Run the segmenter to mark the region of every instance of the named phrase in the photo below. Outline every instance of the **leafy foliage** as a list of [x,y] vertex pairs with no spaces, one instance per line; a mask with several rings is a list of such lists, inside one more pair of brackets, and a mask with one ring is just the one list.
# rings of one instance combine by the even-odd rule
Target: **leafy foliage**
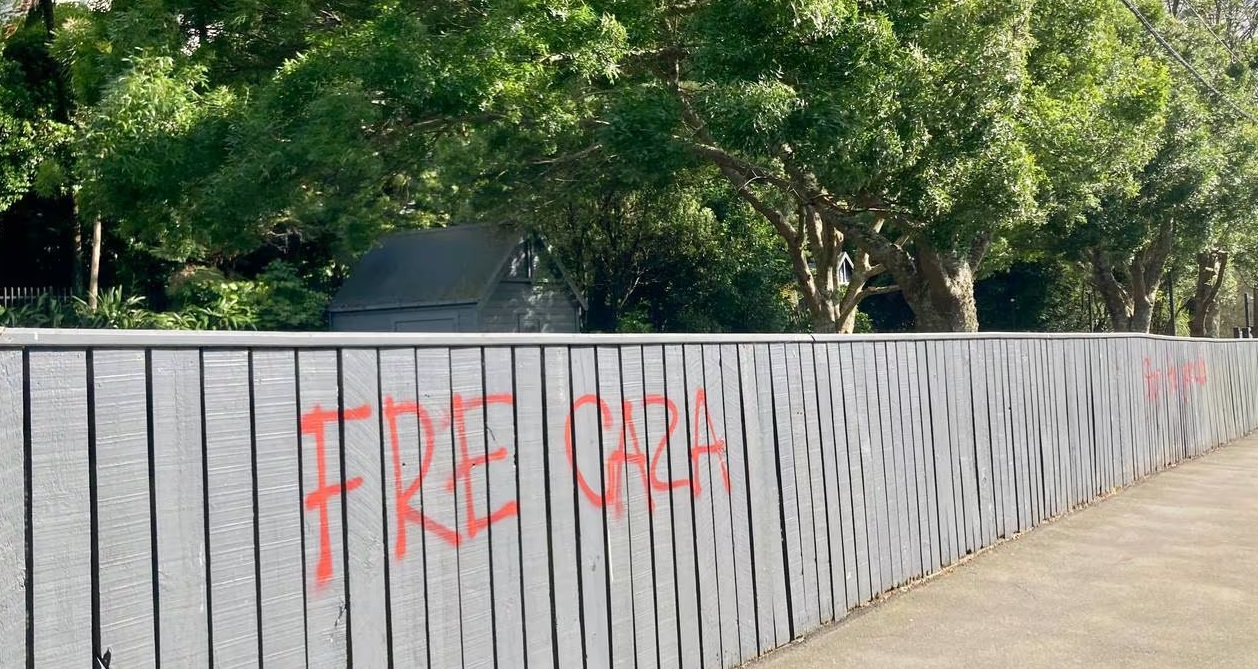
[[[724,0],[661,4],[626,0],[489,0],[401,3],[390,0],[118,0],[94,7],[57,3],[55,16],[33,12],[4,40],[0,69],[0,240],[25,239],[33,254],[70,258],[81,275],[84,229],[102,219],[107,276],[120,286],[93,312],[47,304],[4,315],[8,320],[110,327],[323,328],[323,306],[348,267],[385,231],[472,220],[508,222],[543,232],[590,298],[589,328],[598,330],[841,331],[870,327],[858,308],[869,297],[908,306],[921,329],[1004,327],[1004,311],[990,307],[995,281],[1020,303],[1017,328],[1081,323],[1072,282],[1090,281],[1102,295],[1113,327],[1151,328],[1165,274],[1191,283],[1195,329],[1216,298],[1228,263],[1239,261],[1258,235],[1258,131],[1169,61],[1123,4],[1107,0]],[[1254,3],[1218,0],[1204,16],[1171,0],[1140,3],[1162,33],[1230,100],[1254,98]],[[836,267],[845,252],[856,262],[853,281],[840,286]],[[17,235],[13,226],[34,221],[48,232]]]

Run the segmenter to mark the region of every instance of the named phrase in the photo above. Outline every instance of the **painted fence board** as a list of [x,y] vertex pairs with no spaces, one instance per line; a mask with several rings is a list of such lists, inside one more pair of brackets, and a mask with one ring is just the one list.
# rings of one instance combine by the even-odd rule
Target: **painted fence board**
[[876,358],[878,363],[880,384],[885,378],[885,385],[881,386],[883,395],[882,410],[885,416],[883,448],[887,477],[889,511],[890,545],[895,585],[905,584],[912,576],[911,560],[908,555],[909,533],[908,498],[906,492],[904,452],[906,440],[903,429],[902,414],[902,385],[900,381],[898,361],[894,343],[883,342],[878,348]]
[[991,545],[996,539],[996,510],[990,415],[991,411],[990,398],[993,394],[988,384],[986,352],[982,341],[969,341],[968,346],[968,367],[970,372],[973,424],[975,447],[975,467],[977,474],[979,513],[979,540],[982,546]]
[[845,388],[844,399],[849,470],[849,491],[851,496],[857,604],[864,604],[875,594],[872,589],[872,572],[876,558],[870,550],[869,534],[871,526],[865,500],[864,467],[865,453],[868,449],[868,415],[865,403],[865,382],[862,364],[857,367],[856,344],[840,345],[840,361],[848,382]]
[[27,620],[26,509],[26,481],[25,472],[26,450],[25,412],[24,403],[25,367],[22,350],[0,350],[0,537],[5,538],[0,543],[0,644],[10,656],[25,662],[28,652],[26,629]]
[[[461,523],[467,513],[459,508],[453,487],[449,485],[454,479],[457,467],[456,435],[454,427],[453,376],[450,350],[442,348],[422,348],[415,351],[416,404],[427,409],[433,424],[430,451],[422,451],[423,463],[427,468],[418,491],[425,530],[422,537],[428,627],[428,655],[431,668],[464,666],[464,628],[462,622],[462,577],[459,547],[466,533]],[[486,649],[482,646],[480,658],[483,662]]]
[[887,501],[887,531],[885,548],[890,556],[891,576],[888,582],[893,588],[906,582],[904,537],[906,522],[905,500],[901,497],[903,484],[899,461],[899,451],[902,438],[899,422],[899,383],[892,383],[894,359],[887,342],[880,342],[874,346],[874,358],[879,400],[879,424],[882,441],[880,453],[884,469],[885,496]]
[[822,623],[833,619],[833,602],[831,584],[827,513],[824,484],[824,466],[822,460],[822,449],[821,422],[830,420],[828,416],[823,419],[821,413],[814,347],[803,343],[800,348],[802,404],[806,436],[805,467],[802,472],[811,509],[812,545],[813,565],[809,572],[815,574],[817,599],[817,621]]
[[1101,484],[1096,491],[1098,495],[1117,488],[1122,476],[1122,463],[1123,427],[1128,417],[1120,414],[1121,403],[1114,394],[1121,388],[1112,378],[1115,368],[1113,361],[1115,350],[1114,342],[1106,341],[1094,350],[1093,365],[1088,368],[1092,383],[1092,398],[1099,403],[1092,407],[1093,427],[1101,437],[1102,451]]
[[1087,373],[1088,365],[1086,350],[1072,347],[1071,356],[1072,362],[1071,367],[1074,378],[1073,390],[1075,394],[1076,419],[1076,428],[1082,448],[1083,485],[1080,494],[1079,502],[1085,502],[1102,493],[1104,489],[1100,465],[1101,457],[1097,447],[1097,441],[1090,429],[1090,413],[1092,405],[1091,389]]
[[825,593],[824,599],[829,605],[822,608],[823,620],[829,621],[841,618],[847,610],[842,528],[839,497],[838,472],[836,458],[836,427],[843,417],[835,417],[833,400],[835,383],[832,379],[828,347],[822,343],[812,346],[815,368],[820,436],[818,445],[820,486],[826,529],[819,543],[826,556]]
[[[156,506],[158,597],[156,610],[160,626],[158,642],[162,666],[208,666],[210,662],[208,609],[208,586],[203,455],[202,391],[200,353],[195,350],[153,350],[152,355],[153,430],[154,448],[154,497]],[[300,532],[299,506],[296,522],[296,531]],[[296,425],[295,413],[289,420]],[[301,565],[299,552],[296,564]],[[304,605],[302,621],[304,635]]]
[[578,546],[579,537],[577,524],[581,491],[576,484],[573,451],[568,448],[574,436],[574,396],[572,392],[570,351],[564,348],[552,347],[543,350],[543,382],[547,445],[547,472],[550,530],[552,549],[550,574],[553,584],[555,655],[557,665],[564,668],[585,666],[585,649],[581,618],[581,576],[583,565]]
[[522,613],[525,661],[531,666],[551,666],[555,665],[551,595],[552,587],[551,570],[549,505],[550,501],[548,473],[546,417],[542,354],[538,347],[516,349],[514,357],[515,432],[518,487],[520,554],[521,565],[528,566],[521,571]]
[[380,374],[378,352],[373,349],[347,349],[340,352],[341,380],[342,389],[345,480],[361,481],[346,496],[345,508],[346,562],[347,589],[351,594],[349,601],[350,663],[357,666],[387,667],[389,659],[389,622],[387,618],[388,576],[387,572],[388,538],[385,528],[384,466],[380,398]]
[[677,407],[679,418],[679,428],[669,433],[668,450],[671,481],[683,483],[672,488],[671,500],[673,515],[677,612],[679,622],[678,637],[681,653],[681,668],[708,666],[704,661],[704,642],[711,633],[701,616],[698,567],[696,551],[696,527],[692,490],[693,474],[691,470],[689,405],[691,401],[688,380],[690,376],[685,353],[681,346],[666,346],[664,352],[666,395],[669,402]]
[[962,531],[959,540],[964,547],[963,555],[974,552],[980,545],[979,483],[977,479],[977,459],[972,392],[971,369],[967,342],[946,342],[949,377],[953,384],[949,391],[951,424],[956,445],[955,462],[957,468],[954,480],[960,487],[959,501],[961,508]]
[[910,535],[914,543],[910,547],[914,576],[920,576],[931,571],[931,544],[928,514],[925,451],[926,446],[924,435],[925,422],[922,418],[922,407],[918,353],[918,347],[912,342],[902,342],[897,344],[900,372],[904,380],[903,395],[904,428],[908,436],[908,457],[912,467],[906,483],[912,491]]
[[1064,513],[1073,507],[1071,496],[1073,473],[1070,453],[1077,447],[1077,442],[1071,439],[1069,430],[1064,358],[1062,342],[1048,341],[1050,374],[1049,381],[1053,389],[1051,394],[1054,410],[1056,432],[1053,439],[1058,470],[1059,501],[1058,505],[1059,513]]
[[435,442],[433,408],[419,404],[416,383],[416,358],[414,349],[393,349],[379,350],[380,417],[386,450],[384,475],[386,543],[384,547],[388,557],[387,624],[394,667],[430,667],[428,641],[432,637],[429,622],[425,574],[426,542],[441,540],[434,536],[430,538],[425,526],[426,510],[422,505],[425,465],[434,456]]
[[[838,511],[831,515],[833,551],[842,556],[833,562],[842,566],[841,578],[836,580],[836,590],[843,593],[843,608],[836,616],[842,615],[859,604],[859,594],[857,584],[857,566],[853,512],[853,496],[849,455],[850,451],[849,437],[850,431],[846,397],[849,393],[850,383],[849,368],[843,364],[844,356],[838,344],[826,344],[834,434],[833,457],[836,481],[828,488],[834,495]],[[836,593],[836,609],[840,600]]]
[[888,464],[885,460],[887,443],[891,437],[884,435],[888,421],[885,392],[878,380],[881,365],[876,357],[882,343],[857,344],[857,352],[861,357],[860,367],[864,370],[865,383],[869,389],[867,397],[869,416],[868,429],[870,441],[870,447],[865,460],[867,510],[872,511],[871,522],[871,562],[876,554],[878,569],[874,572],[873,587],[875,592],[883,592],[895,585],[895,572],[892,557],[891,513],[892,508],[888,498]]
[[455,526],[458,534],[457,546],[461,632],[463,647],[463,666],[474,668],[495,666],[493,600],[489,541],[487,533],[492,517],[498,510],[490,510],[486,480],[490,463],[484,414],[484,386],[483,351],[478,348],[458,348],[450,350],[451,409],[450,418],[455,443],[450,471],[439,469],[434,483],[442,483],[446,490],[453,492]]
[[[334,351],[303,351],[298,352],[298,396],[301,409],[301,486],[304,514],[304,542],[306,554],[307,656],[308,666],[316,668],[345,666],[348,657],[344,552],[344,503],[346,496],[356,486],[354,477],[344,477],[342,472],[341,405],[338,354]],[[209,364],[206,360],[206,402],[210,403]],[[208,435],[215,431],[207,413],[206,431]],[[211,535],[211,566],[215,554],[213,533]]]
[[660,667],[676,667],[681,663],[678,633],[680,623],[677,610],[676,561],[673,545],[673,492],[676,486],[684,488],[685,484],[674,486],[669,457],[669,440],[678,429],[684,430],[680,409],[666,394],[663,347],[651,346],[642,348],[643,400],[641,408],[641,431],[644,448],[650,448],[649,467],[650,483],[651,539],[655,593],[657,662]]
[[724,666],[723,644],[725,640],[722,634],[719,565],[719,556],[716,551],[716,530],[713,506],[713,480],[710,457],[695,457],[698,453],[706,451],[714,441],[707,394],[703,346],[688,345],[683,348],[686,387],[693,392],[687,403],[690,443],[690,473],[695,545],[703,667]]
[[801,611],[798,617],[800,627],[807,628],[820,624],[818,587],[816,531],[810,457],[810,440],[813,436],[808,414],[815,411],[815,402],[810,409],[807,399],[806,380],[803,375],[804,363],[800,344],[786,346],[786,378],[789,392],[788,403],[792,436],[792,471],[798,508],[798,524],[803,599],[792,603]]
[[796,630],[804,629],[806,608],[804,578],[804,565],[800,526],[802,513],[797,492],[795,456],[795,431],[793,424],[791,389],[788,379],[789,362],[787,352],[789,345],[775,345],[770,347],[770,363],[777,450],[776,454],[778,473],[785,574],[788,588],[786,601],[790,620],[790,638],[794,637]]
[[714,543],[713,548],[716,559],[717,593],[719,603],[722,664],[726,667],[733,667],[742,663],[736,576],[734,568],[734,554],[732,520],[729,498],[731,494],[731,478],[729,468],[729,428],[726,420],[725,391],[720,346],[703,346],[703,401],[696,401],[696,419],[704,423],[698,426],[701,433],[706,432],[706,438],[699,441],[694,456],[700,459],[700,470],[706,478],[700,494],[711,505]]
[[897,342],[892,345],[896,361],[895,377],[898,388],[902,439],[900,458],[905,469],[902,473],[906,524],[903,531],[904,549],[906,553],[906,575],[911,580],[924,575],[922,543],[922,517],[920,483],[919,479],[921,438],[919,421],[915,416],[918,400],[915,395],[917,382],[913,345],[909,342]]
[[520,493],[517,487],[519,451],[517,425],[518,398],[513,384],[514,364],[512,349],[490,348],[483,351],[484,369],[484,400],[481,407],[485,426],[485,474],[477,494],[487,493],[487,516],[479,523],[485,526],[485,541],[489,548],[495,657],[496,666],[524,666],[525,638],[521,565],[522,539],[520,531]]
[[[600,347],[596,350],[596,373],[600,420],[598,437],[603,455],[598,464],[603,473],[601,508],[605,519],[604,531],[606,538],[606,572],[610,597],[611,661],[613,667],[632,667],[637,655],[634,622],[633,577],[630,518],[627,504],[628,490],[633,486],[627,479],[627,466],[625,454],[624,395],[622,387],[621,352],[618,348]],[[585,469],[589,478],[595,478],[592,469]]]
[[[243,667],[260,666],[257,597],[257,553],[255,541],[255,477],[253,457],[252,410],[247,389],[250,383],[248,351],[213,350],[203,352],[204,423],[206,486],[210,492],[208,505],[211,638],[214,661],[221,666]],[[335,392],[335,367],[328,386]]]
[[999,443],[1000,447],[1003,515],[1002,536],[1011,537],[1019,531],[1019,500],[1016,452],[1017,428],[1014,402],[1016,389],[1014,377],[1010,362],[1011,352],[1008,342],[1001,340],[992,341],[992,356],[989,362],[993,376],[997,381],[999,389],[998,409],[1000,418],[997,430],[1000,436]]
[[924,482],[922,489],[926,522],[923,539],[924,543],[924,563],[933,573],[942,567],[941,526],[938,487],[936,476],[936,440],[932,404],[929,342],[914,342],[913,347],[917,364],[916,378],[918,382],[916,388],[918,400],[918,406],[915,416],[922,442],[921,457],[921,476]]
[[1027,403],[1027,366],[1025,362],[1025,350],[1020,341],[1005,342],[1008,349],[1006,355],[1007,367],[1010,371],[1010,384],[1011,404],[1010,419],[1011,439],[1013,443],[1013,473],[1017,504],[1017,532],[1025,531],[1032,526],[1031,484],[1030,479],[1030,456],[1029,407]]
[[603,413],[599,402],[595,348],[578,348],[570,352],[573,423],[568,438],[569,465],[576,473],[579,496],[576,500],[581,579],[579,587],[582,594],[586,663],[598,666],[611,666],[612,656],[610,591],[607,570],[605,525],[606,485],[604,464],[606,460],[601,426],[612,419]]
[[289,350],[261,350],[252,352],[252,391],[254,399],[254,432],[256,445],[259,583],[263,664],[267,667],[306,667],[306,639],[302,535],[303,500],[296,482],[300,480],[299,408],[297,401],[296,352]]
[[[91,552],[89,440],[87,378],[87,354],[81,351],[34,351],[29,353],[28,372],[30,377],[31,549],[33,560],[30,582],[34,604],[30,620],[34,645],[32,650],[36,669],[57,669],[85,661],[86,651],[92,648],[92,605],[93,569]],[[57,444],[57,448],[47,447],[43,444]]]
[[758,639],[756,601],[756,586],[754,578],[750,518],[747,455],[748,450],[747,429],[743,404],[743,361],[738,346],[723,345],[720,349],[722,384],[725,403],[725,458],[727,462],[729,482],[722,495],[729,508],[733,544],[732,557],[740,656],[740,661],[748,661],[758,655]]
[[1028,379],[1029,456],[1031,493],[1031,518],[1032,526],[1037,526],[1050,515],[1051,494],[1047,488],[1048,482],[1045,467],[1049,445],[1045,443],[1047,436],[1043,363],[1041,352],[1041,342],[1034,340],[1028,342],[1026,347]]
[[761,613],[760,624],[762,653],[790,641],[790,616],[787,598],[788,580],[783,551],[782,508],[778,481],[777,434],[770,346],[760,345],[749,348],[754,359],[755,393],[748,392],[746,397],[755,401],[755,416],[759,423],[759,444],[748,441],[748,463],[751,468],[753,521],[755,525],[755,552],[757,563],[757,592]]
[[146,353],[141,350],[98,350],[93,353],[92,373],[96,449],[97,535],[109,539],[98,542],[98,591],[100,644],[111,650],[111,661],[127,667],[155,667],[157,661],[155,643],[155,614],[153,602],[152,536],[149,475],[150,459],[147,366]]
[[658,652],[657,615],[655,607],[655,585],[653,541],[654,502],[650,474],[650,441],[644,441],[645,427],[640,421],[646,418],[643,355],[641,347],[631,346],[621,349],[621,375],[622,405],[619,413],[621,421],[621,441],[617,452],[622,454],[624,498],[629,535],[629,551],[634,639],[636,666],[646,668],[658,666]]
[[940,562],[941,567],[953,564],[959,555],[958,544],[959,506],[957,502],[953,472],[952,439],[950,435],[947,387],[948,380],[945,354],[942,342],[929,342],[926,361],[928,366],[927,374],[931,431],[933,448],[934,498],[938,515]]

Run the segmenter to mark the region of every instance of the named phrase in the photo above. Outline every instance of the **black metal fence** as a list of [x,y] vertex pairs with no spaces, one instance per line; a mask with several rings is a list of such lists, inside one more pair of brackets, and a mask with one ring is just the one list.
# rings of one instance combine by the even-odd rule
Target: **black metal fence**
[[16,307],[36,302],[45,296],[58,300],[66,300],[72,295],[69,288],[45,287],[0,287],[0,306],[5,308]]

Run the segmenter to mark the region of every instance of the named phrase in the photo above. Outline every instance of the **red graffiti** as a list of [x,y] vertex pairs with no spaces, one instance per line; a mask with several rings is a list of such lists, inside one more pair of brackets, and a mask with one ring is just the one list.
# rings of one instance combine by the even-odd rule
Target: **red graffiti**
[[[507,500],[483,516],[475,502],[485,498],[484,488],[477,489],[476,476],[496,463],[510,462],[512,456],[507,446],[497,444],[481,451],[468,436],[468,419],[495,406],[514,407],[514,396],[506,393],[476,397],[452,396],[439,421],[422,403],[385,397],[380,408],[383,427],[387,433],[395,519],[393,527],[393,559],[405,559],[410,543],[408,531],[413,525],[453,548],[478,537],[491,526],[519,515],[518,499]],[[646,492],[648,511],[655,508],[654,494],[688,488],[695,498],[703,493],[699,477],[668,479],[660,467],[683,416],[673,401],[661,395],[650,395],[637,402],[623,401],[618,415],[608,403],[592,393],[573,401],[565,429],[565,449],[579,489],[587,502],[618,517],[624,514],[626,478],[637,477]],[[317,486],[304,499],[305,510],[318,513],[319,541],[315,580],[320,587],[332,580],[333,570],[329,507],[335,497],[350,505],[349,493],[363,486],[362,477],[345,478],[345,484],[328,480],[326,431],[344,422],[370,419],[374,411],[369,404],[339,412],[316,406],[301,416],[301,434],[314,436]],[[725,441],[718,436],[703,387],[695,393],[689,462],[692,473],[714,459],[725,491],[731,491]],[[603,461],[605,490],[595,490],[599,482],[575,465],[576,440],[598,440],[596,435],[574,435],[572,418],[585,408],[595,408],[603,435],[618,433],[614,446]],[[452,434],[454,441],[452,471],[440,488],[427,487],[438,446],[438,434]],[[418,431],[419,471],[410,481],[403,477],[403,440],[400,435],[403,420],[414,420]],[[430,495],[462,495],[460,523],[435,518],[424,509]],[[649,454],[643,448],[638,425],[639,414],[644,422],[652,408],[663,408],[664,431]]]
[[1158,401],[1164,389],[1171,395],[1187,400],[1189,392],[1193,386],[1204,386],[1208,380],[1206,363],[1204,359],[1176,364],[1169,361],[1164,369],[1155,367],[1152,359],[1146,357],[1143,361],[1144,372],[1143,376],[1146,386],[1146,397],[1148,401]]
[[659,470],[661,456],[665,454],[668,441],[677,428],[680,417],[676,404],[664,396],[658,395],[649,395],[644,400],[644,410],[654,405],[659,405],[665,408],[667,424],[666,430],[654,449],[650,464],[651,486],[654,491],[666,492],[676,488],[683,488],[691,486],[689,479],[677,479],[666,481],[660,479]]
[[[706,456],[714,456],[721,470],[723,484],[726,491],[730,492],[730,482],[725,451],[726,441],[715,437],[715,429],[707,405],[705,392],[703,388],[698,388],[695,401],[696,413],[694,424],[693,442],[694,446],[691,451],[692,471],[698,471],[700,457]],[[699,414],[703,416],[706,422],[707,436],[710,441],[701,445]],[[700,482],[696,477],[692,482],[693,495],[697,498],[702,492]]]
[[[666,481],[661,480],[659,474],[660,461],[678,425],[679,417],[676,404],[661,396],[649,396],[642,401],[643,409],[655,405],[665,406],[668,426],[650,457],[643,453],[634,415],[634,403],[623,401],[619,424],[610,406],[596,395],[588,393],[575,401],[565,427],[565,447],[569,465],[573,468],[578,487],[587,501],[598,508],[610,508],[615,518],[624,514],[623,477],[628,466],[637,472],[647,496],[648,509],[654,511],[654,492],[665,492],[678,488],[690,487],[692,495],[697,498],[703,493],[699,477]],[[575,455],[576,445],[573,430],[573,422],[579,410],[587,406],[597,406],[602,431],[605,435],[620,427],[617,445],[606,457],[604,465],[605,490],[600,493],[591,485],[589,476],[578,466]],[[706,403],[706,394],[703,388],[696,390],[693,438],[690,454],[691,471],[697,473],[704,457],[713,457],[720,468],[722,484],[727,493],[731,489],[725,450],[725,440],[715,437],[715,427]],[[705,426],[708,441],[703,440]],[[594,442],[596,437],[590,436],[589,441]]]
[[[316,570],[316,583],[323,586],[332,578],[333,568],[330,542],[329,511],[328,507],[332,498],[344,495],[363,484],[361,478],[346,479],[345,485],[327,482],[326,449],[326,428],[329,423],[337,423],[342,419],[338,411],[323,411],[318,404],[312,410],[301,417],[301,431],[303,435],[313,435],[315,439],[317,488],[306,495],[305,510],[317,510],[319,515],[320,550]],[[371,416],[371,410],[368,405],[344,411],[344,420],[362,420]]]
[[[431,466],[435,449],[435,430],[429,413],[417,402],[396,402],[389,396],[385,399],[384,416],[388,428],[393,462],[394,500],[396,511],[395,544],[395,557],[400,559],[407,554],[407,523],[416,523],[452,545],[458,544],[458,532],[425,515],[412,506],[411,500],[419,492]],[[398,418],[408,415],[415,415],[420,431],[421,462],[419,475],[403,490],[401,453],[398,432]]]
[[516,515],[518,511],[517,502],[513,500],[505,503],[487,517],[477,517],[474,504],[475,494],[472,475],[475,468],[488,465],[493,462],[507,459],[509,455],[506,448],[500,448],[483,456],[473,456],[470,452],[466,431],[466,412],[493,404],[514,405],[514,397],[509,394],[498,394],[466,400],[457,395],[453,397],[453,420],[459,445],[459,460],[450,479],[447,483],[447,490],[453,492],[457,482],[463,482],[466,511],[466,526],[467,538],[474,538],[482,531],[495,523]]

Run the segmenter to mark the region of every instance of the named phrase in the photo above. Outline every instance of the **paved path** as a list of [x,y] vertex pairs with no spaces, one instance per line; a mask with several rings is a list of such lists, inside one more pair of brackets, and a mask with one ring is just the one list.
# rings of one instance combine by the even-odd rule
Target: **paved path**
[[1109,499],[1000,545],[947,573],[853,615],[799,643],[752,663],[753,669],[927,667],[1258,667],[1258,438],[1252,437],[1156,476]]

